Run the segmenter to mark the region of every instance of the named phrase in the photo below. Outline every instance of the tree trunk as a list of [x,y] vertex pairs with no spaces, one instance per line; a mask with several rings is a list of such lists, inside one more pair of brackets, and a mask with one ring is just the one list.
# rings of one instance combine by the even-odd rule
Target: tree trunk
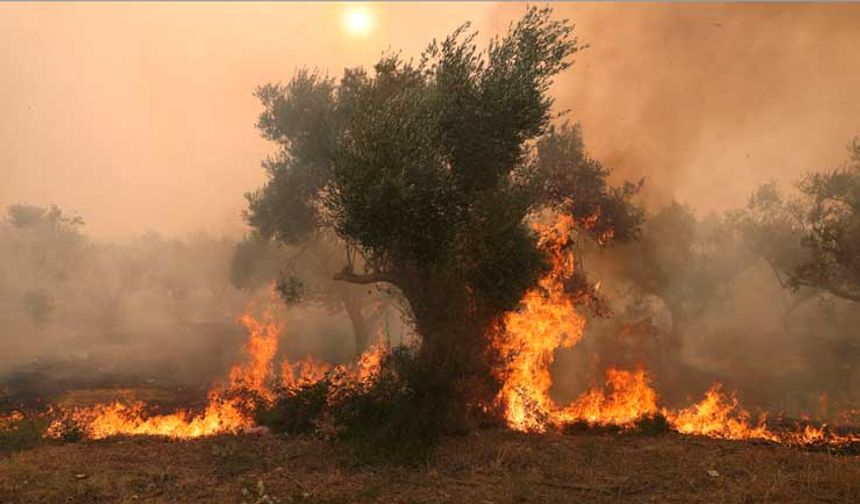
[[493,320],[475,307],[465,283],[445,275],[421,274],[412,276],[411,281],[403,282],[401,289],[410,304],[415,321],[416,328],[422,339],[422,345],[418,356],[420,365],[424,365],[432,382],[427,388],[430,393],[441,394],[440,419],[445,430],[456,432],[468,431],[489,420],[487,412],[499,389],[499,383],[492,373],[493,354],[488,347],[487,333]]
[[422,342],[416,364],[423,379],[410,385],[416,388],[416,398],[445,432],[465,432],[497,418],[492,416],[492,404],[501,386],[492,373],[495,356],[489,347],[487,334],[495,320],[492,314],[476,306],[465,281],[443,272],[414,269],[404,269],[395,274],[374,274],[360,275],[347,272],[337,273],[334,278],[359,285],[380,282],[388,282],[398,287],[410,305],[414,324]]
[[343,299],[344,307],[350,319],[353,331],[355,347],[355,355],[359,355],[367,348],[369,340],[369,334],[367,325],[361,309],[361,303],[351,287],[347,287]]

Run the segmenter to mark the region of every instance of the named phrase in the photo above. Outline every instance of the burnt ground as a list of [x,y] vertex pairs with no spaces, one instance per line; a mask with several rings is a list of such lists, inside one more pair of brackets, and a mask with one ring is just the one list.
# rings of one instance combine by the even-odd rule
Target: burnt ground
[[468,436],[445,439],[426,460],[410,467],[371,460],[365,453],[345,445],[312,438],[284,438],[274,435],[223,436],[187,441],[175,441],[153,438],[120,438],[64,444],[42,444],[27,450],[0,454],[0,503],[180,502],[235,503],[295,502],[314,503],[653,503],[860,503],[860,458],[761,443],[711,440],[669,433],[653,436],[599,433],[528,435],[505,431],[484,431]]

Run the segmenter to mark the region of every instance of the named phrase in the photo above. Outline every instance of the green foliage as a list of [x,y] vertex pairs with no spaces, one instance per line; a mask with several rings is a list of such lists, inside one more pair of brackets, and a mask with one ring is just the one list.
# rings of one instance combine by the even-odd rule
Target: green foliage
[[645,435],[652,436],[666,433],[671,431],[671,427],[665,416],[660,413],[657,413],[651,416],[646,416],[637,420],[635,424],[635,432]]
[[638,238],[644,215],[642,208],[630,204],[630,199],[638,193],[645,180],[641,180],[636,183],[626,182],[620,187],[610,187],[607,181],[610,172],[597,161],[587,156],[579,126],[565,123],[559,128],[551,128],[548,133],[538,140],[535,155],[523,173],[536,195],[535,202],[548,205],[559,212],[570,215],[582,224],[587,234],[602,245],[609,241],[628,242]]
[[851,156],[849,163],[842,168],[826,172],[809,174],[799,184],[806,206],[805,221],[806,233],[803,239],[803,244],[812,257],[798,267],[790,280],[794,286],[806,285],[821,288],[839,297],[860,302],[860,137],[849,145]]
[[[67,216],[57,206],[43,207],[28,205],[12,205],[6,208],[5,226],[0,225],[0,251],[6,259],[9,276],[27,277],[25,282],[30,285],[54,283],[68,281],[75,268],[85,259],[88,243],[84,236],[78,231],[83,222],[79,216]],[[31,299],[23,299],[24,303],[31,307]],[[0,296],[4,288],[0,285]],[[0,276],[5,272],[0,270]]]
[[230,278],[232,285],[240,289],[251,289],[259,287],[269,282],[276,276],[279,265],[278,251],[272,243],[252,234],[236,244],[230,263]]
[[[523,293],[543,271],[544,264],[525,221],[534,211],[550,206],[594,222],[589,231],[605,241],[614,233],[620,240],[632,238],[642,214],[628,202],[638,186],[609,189],[605,180],[609,172],[583,154],[579,130],[565,126],[558,131],[550,127],[552,101],[547,92],[554,76],[570,65],[570,56],[580,49],[568,22],[552,20],[550,10],[533,8],[502,37],[493,39],[486,51],[479,51],[466,24],[444,40],[431,42],[417,63],[402,61],[398,55],[385,55],[370,74],[360,69],[348,70],[337,85],[330,77],[302,70],[286,85],[265,85],[256,92],[265,108],[257,124],[264,137],[281,145],[281,154],[265,163],[270,179],[263,189],[250,195],[249,223],[263,235],[289,244],[303,240],[320,227],[331,227],[343,238],[359,246],[371,270],[390,272],[393,284],[404,278],[406,269],[447,270],[495,311],[513,308]],[[534,153],[528,141],[543,137]]]
[[352,326],[357,354],[365,349],[379,320],[388,314],[397,297],[390,289],[370,288],[346,284],[332,279],[333,272],[343,270],[350,262],[354,265],[361,260],[347,243],[330,232],[317,232],[313,237],[300,244],[286,245],[253,233],[237,244],[231,262],[231,279],[234,286],[244,289],[255,289],[274,282],[276,290],[285,304],[292,306],[300,304],[321,306],[333,313],[346,312]]
[[292,435],[306,433],[314,433],[317,429],[317,421],[323,417],[327,404],[327,400],[331,386],[328,380],[321,381],[295,389],[283,391],[271,407],[260,410],[256,415],[256,423],[270,428],[274,431]]
[[79,216],[72,216],[64,215],[61,209],[55,205],[51,205],[49,208],[30,205],[20,204],[8,206],[7,211],[6,221],[15,228],[19,229],[43,226],[49,226],[66,230],[73,230],[78,226],[83,225],[83,219]]
[[768,263],[782,286],[789,287],[791,272],[795,271],[801,264],[809,259],[808,251],[803,247],[802,238],[804,231],[802,203],[798,200],[788,198],[775,183],[771,182],[762,185],[753,193],[745,209],[730,213],[730,218],[736,224],[743,234],[744,239],[754,252]]
[[362,450],[369,450],[386,456],[414,461],[422,459],[441,431],[444,420],[438,416],[445,411],[445,402],[448,398],[444,383],[440,383],[433,373],[408,348],[399,347],[385,357],[379,375],[368,388],[355,389],[344,395],[333,415],[336,424],[345,426],[340,438],[358,441]]

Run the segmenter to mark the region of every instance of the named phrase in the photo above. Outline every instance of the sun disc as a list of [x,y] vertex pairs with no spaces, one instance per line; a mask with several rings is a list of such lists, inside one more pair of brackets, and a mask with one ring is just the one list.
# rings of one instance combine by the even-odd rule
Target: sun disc
[[350,34],[356,36],[368,36],[373,29],[374,25],[374,19],[372,13],[367,7],[361,6],[349,6],[344,12],[342,20],[344,29]]

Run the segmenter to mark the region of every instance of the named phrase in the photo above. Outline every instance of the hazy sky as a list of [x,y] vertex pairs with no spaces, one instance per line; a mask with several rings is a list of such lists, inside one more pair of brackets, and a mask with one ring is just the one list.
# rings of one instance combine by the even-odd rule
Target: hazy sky
[[[318,66],[338,75],[345,66],[372,65],[385,48],[402,49],[406,56],[414,55],[432,38],[443,36],[467,19],[485,35],[502,29],[524,10],[521,5],[435,3],[366,5],[372,23],[365,34],[351,33],[344,24],[345,11],[356,4],[211,3],[93,4],[70,3],[20,4],[1,3],[0,20],[0,206],[18,202],[55,204],[84,216],[88,233],[105,238],[125,237],[151,230],[174,236],[201,229],[216,233],[241,233],[244,193],[263,183],[260,161],[272,149],[252,127],[260,108],[251,93],[258,84],[289,79],[299,66]],[[587,144],[596,156],[625,175],[649,177],[649,200],[660,202],[676,197],[704,210],[742,204],[753,185],[771,178],[792,178],[806,169],[831,166],[845,157],[844,145],[860,128],[860,5],[720,6],[555,4],[559,13],[574,20],[581,36],[590,45],[555,88],[561,106],[573,109],[570,118],[582,120]]]
[[171,235],[201,228],[216,232],[240,230],[244,194],[264,181],[260,161],[271,149],[253,127],[260,108],[252,93],[257,85],[290,78],[298,66],[318,66],[339,74],[345,66],[370,65],[389,46],[413,54],[434,36],[447,33],[467,18],[481,23],[493,7],[488,4],[447,4],[395,5],[376,9],[376,30],[368,37],[351,36],[343,28],[342,17],[346,4],[223,3],[153,4],[58,3],[13,5],[0,3],[0,169],[3,175],[0,205],[23,201],[36,204],[55,203],[84,215],[89,233],[106,236],[137,234],[151,229]]

